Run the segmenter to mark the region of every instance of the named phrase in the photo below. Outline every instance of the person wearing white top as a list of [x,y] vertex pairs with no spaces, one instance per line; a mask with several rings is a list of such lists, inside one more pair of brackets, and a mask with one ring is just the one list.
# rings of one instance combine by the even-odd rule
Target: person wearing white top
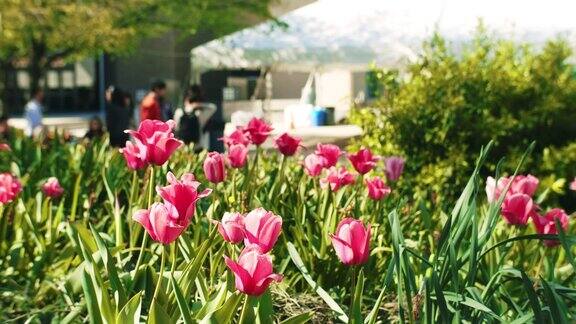
[[42,89],[36,89],[32,91],[31,100],[26,104],[25,109],[25,117],[27,122],[26,135],[29,136],[35,136],[39,134],[43,129],[42,118],[43,107],[42,103],[44,98],[44,93]]
[[184,107],[177,108],[174,114],[174,119],[176,126],[176,134],[182,137],[185,133],[189,134],[189,132],[183,129],[184,125],[182,122],[183,116],[194,114],[197,120],[197,126],[199,128],[192,131],[197,133],[199,138],[196,140],[188,140],[185,138],[180,138],[186,142],[194,142],[196,151],[209,148],[209,133],[204,131],[204,129],[212,115],[213,116],[217,109],[215,104],[202,101],[204,100],[200,86],[196,85],[192,85],[186,92],[184,99]]

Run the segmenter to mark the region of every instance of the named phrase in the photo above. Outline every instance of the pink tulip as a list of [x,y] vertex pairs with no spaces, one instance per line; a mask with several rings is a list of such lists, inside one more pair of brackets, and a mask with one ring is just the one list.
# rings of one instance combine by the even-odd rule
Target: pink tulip
[[280,282],[284,278],[279,274],[273,273],[273,267],[270,255],[261,253],[257,247],[247,247],[240,253],[237,263],[225,255],[225,262],[228,267],[235,275],[235,285],[237,290],[245,294],[253,296],[261,296],[272,282]]
[[301,138],[291,136],[286,133],[284,133],[276,139],[275,142],[278,149],[284,156],[293,156],[301,145]]
[[[125,131],[131,135],[138,150],[132,149],[132,152],[140,153],[132,156],[139,156],[142,161],[139,163],[152,164],[160,166],[167,161],[177,148],[181,146],[182,142],[174,137],[173,131],[175,121],[171,120],[165,122],[147,119],[141,122],[137,131],[129,130]],[[138,165],[134,161],[131,163],[127,161],[129,164]],[[144,151],[143,147],[147,148]],[[124,152],[125,148],[121,151]]]
[[489,176],[486,181],[486,188],[485,188],[488,200],[489,203],[496,201],[500,198],[501,193],[505,190],[507,185],[509,181],[508,178],[502,177],[504,178],[499,178],[497,182],[493,177]]
[[249,122],[244,131],[247,133],[249,138],[252,143],[256,145],[260,145],[265,142],[268,137],[273,129],[273,128],[263,120],[258,118],[253,117]]
[[249,151],[247,147],[245,145],[241,144],[234,144],[229,147],[227,156],[228,160],[229,163],[232,168],[242,168],[246,164],[248,152]]
[[[569,220],[568,216],[564,210],[559,208],[554,208],[549,211],[543,216],[537,215],[533,216],[534,223],[537,233],[542,234],[558,234],[558,229],[556,226],[555,219],[559,219],[561,225],[564,231],[568,230]],[[544,240],[544,244],[549,247],[553,247],[561,243],[556,240]]]
[[[514,194],[525,194],[531,197],[533,196],[537,188],[539,181],[537,178],[531,175],[523,176],[525,175],[517,175],[512,182],[508,191],[506,194],[507,197]],[[506,188],[511,178],[505,177],[499,178],[497,182],[494,178],[488,177],[486,181],[486,191],[489,202],[493,202],[498,200]]]
[[226,177],[225,158],[221,153],[215,152],[209,152],[204,162],[203,167],[204,172],[206,177],[210,182],[214,183],[218,183],[223,182]]
[[0,173],[0,204],[6,204],[10,202],[15,199],[17,195],[21,192],[22,188],[21,184],[17,178],[13,176],[9,173]]
[[260,249],[262,253],[266,253],[272,250],[282,230],[282,218],[275,214],[262,208],[258,208],[253,210],[246,215],[244,219],[245,237],[245,245],[257,245]]
[[531,175],[523,176],[525,175],[517,175],[514,179],[511,185],[510,191],[513,193],[522,193],[532,197],[537,189],[539,182],[538,178]]
[[5,143],[0,143],[0,152],[5,151],[11,151],[11,146],[10,148],[9,144]]
[[59,183],[58,179],[55,177],[50,177],[42,186],[42,190],[45,195],[52,198],[57,198],[61,196],[63,194],[64,190]]
[[379,200],[387,196],[391,193],[391,189],[384,182],[380,177],[375,177],[372,179],[366,179],[365,183],[368,190],[368,195],[371,199],[375,200]]
[[173,205],[160,203],[156,202],[151,206],[149,210],[143,209],[136,211],[133,216],[133,219],[142,225],[148,233],[152,239],[163,244],[169,244],[176,240],[186,228],[190,222],[183,217],[179,217],[177,210]]
[[310,176],[314,177],[320,175],[326,162],[325,158],[316,154],[309,154],[304,160],[304,166],[306,173]]
[[334,192],[338,191],[341,187],[351,184],[355,182],[355,176],[348,171],[344,166],[343,166],[338,169],[335,167],[331,167],[328,171],[328,173],[326,177],[320,180],[321,186],[325,188],[330,185],[331,190]]
[[324,157],[325,159],[323,167],[325,168],[329,168],[336,165],[340,156],[342,152],[338,146],[333,144],[323,144],[319,143],[314,154]]
[[525,194],[520,193],[516,193],[506,197],[502,205],[501,213],[504,218],[509,224],[514,225],[518,225],[522,226],[526,225],[530,215],[534,210],[534,204],[531,197]]
[[218,230],[221,235],[225,241],[229,242],[234,244],[239,243],[244,239],[244,216],[239,213],[235,213],[225,212],[222,218],[221,222],[216,222],[218,226]]
[[385,168],[386,178],[391,181],[395,181],[399,179],[403,171],[405,161],[402,157],[393,156],[385,159]]
[[221,139],[224,143],[226,146],[230,147],[234,145],[241,144],[245,146],[248,146],[251,142],[247,135],[246,136],[245,131],[242,127],[238,127],[237,129],[233,131],[230,135],[222,137]]
[[576,191],[576,178],[574,178],[574,179],[570,184],[569,189],[575,191]]
[[343,264],[348,265],[359,265],[367,262],[370,252],[370,244],[371,228],[369,223],[366,228],[361,221],[351,218],[344,218],[339,223],[335,234],[330,235],[336,254]]
[[207,196],[211,193],[211,189],[206,189],[200,192],[198,190],[200,183],[196,181],[193,175],[189,173],[183,174],[179,181],[172,172],[168,172],[167,177],[169,185],[162,187],[157,187],[156,190],[163,199],[165,205],[175,206],[178,222],[182,224],[189,222],[194,215],[197,201]]
[[143,144],[138,141],[133,142],[127,141],[125,147],[119,150],[124,156],[128,167],[133,170],[137,170],[143,168],[147,166],[147,162],[146,157],[147,153],[147,147]]
[[356,171],[361,174],[365,174],[372,170],[375,166],[379,158],[373,155],[369,149],[363,148],[356,153],[348,155],[348,158]]

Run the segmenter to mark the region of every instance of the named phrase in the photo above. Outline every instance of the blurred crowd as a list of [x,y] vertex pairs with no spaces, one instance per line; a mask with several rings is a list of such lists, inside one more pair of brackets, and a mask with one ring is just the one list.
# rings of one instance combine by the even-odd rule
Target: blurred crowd
[[[141,121],[146,119],[166,121],[174,119],[175,135],[187,144],[193,143],[196,150],[201,150],[208,147],[209,137],[206,127],[216,110],[216,106],[205,101],[202,89],[199,85],[192,85],[186,89],[182,96],[183,100],[174,108],[166,99],[166,83],[160,80],[152,83],[149,91],[143,98],[136,108],[132,95],[116,86],[110,86],[106,89],[105,96],[106,102],[104,116],[104,121],[97,115],[92,117],[88,124],[88,128],[82,139],[73,138],[69,133],[63,132],[64,138],[68,141],[84,141],[88,142],[101,139],[107,134],[112,147],[123,147],[130,137],[125,130],[134,128]],[[31,90],[31,96],[24,109],[24,116],[26,121],[25,136],[41,139],[53,137],[43,122],[44,100],[44,91],[40,88]],[[7,141],[14,132],[8,125],[8,116],[0,113],[0,142]]]

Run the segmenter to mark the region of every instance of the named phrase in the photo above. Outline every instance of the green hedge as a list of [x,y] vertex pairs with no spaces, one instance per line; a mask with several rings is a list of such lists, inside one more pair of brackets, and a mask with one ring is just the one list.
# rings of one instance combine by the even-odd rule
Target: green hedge
[[[481,29],[472,40],[456,50],[441,37],[436,35],[424,44],[421,60],[407,67],[406,74],[395,71],[375,70],[372,74],[372,88],[380,88],[380,99],[370,108],[358,108],[351,111],[350,120],[364,128],[364,136],[351,145],[355,147],[365,145],[381,154],[401,154],[407,158],[405,185],[416,188],[416,197],[445,195],[454,196],[462,187],[471,171],[480,148],[491,140],[495,140],[495,149],[490,160],[495,161],[504,156],[514,162],[533,140],[537,145],[525,170],[543,179],[543,189],[550,188],[559,193],[565,188],[561,179],[569,180],[576,175],[576,91],[575,66],[571,63],[572,51],[567,42],[561,39],[549,41],[543,47],[536,49],[532,46],[493,38]],[[563,200],[563,206],[570,207],[570,201],[576,201],[572,192]],[[496,162],[484,169],[486,174],[495,170]],[[504,162],[504,170],[510,172],[512,164]]]

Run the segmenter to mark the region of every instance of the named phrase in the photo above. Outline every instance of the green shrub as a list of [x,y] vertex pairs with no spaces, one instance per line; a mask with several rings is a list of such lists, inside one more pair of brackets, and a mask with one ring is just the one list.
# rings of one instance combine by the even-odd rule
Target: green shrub
[[[576,173],[576,80],[574,76],[575,66],[569,62],[572,52],[567,43],[561,39],[549,41],[540,49],[536,50],[531,46],[493,38],[480,29],[473,41],[463,45],[459,51],[453,50],[444,39],[437,35],[424,44],[421,60],[407,67],[407,73],[393,80],[389,78],[395,75],[393,71],[379,71],[375,74],[385,90],[373,107],[354,109],[349,118],[364,129],[364,136],[352,144],[355,148],[362,145],[369,147],[379,154],[401,154],[407,158],[405,185],[416,188],[415,195],[421,197],[428,194],[454,196],[462,187],[474,165],[476,152],[490,140],[496,141],[490,164],[482,171],[485,175],[493,171],[499,158],[507,155],[509,161],[515,161],[532,141],[536,141],[536,147],[525,169],[539,177],[552,179],[542,184],[555,184],[552,189],[559,191],[557,179],[571,179]],[[513,164],[505,162],[504,170],[510,172]]]

